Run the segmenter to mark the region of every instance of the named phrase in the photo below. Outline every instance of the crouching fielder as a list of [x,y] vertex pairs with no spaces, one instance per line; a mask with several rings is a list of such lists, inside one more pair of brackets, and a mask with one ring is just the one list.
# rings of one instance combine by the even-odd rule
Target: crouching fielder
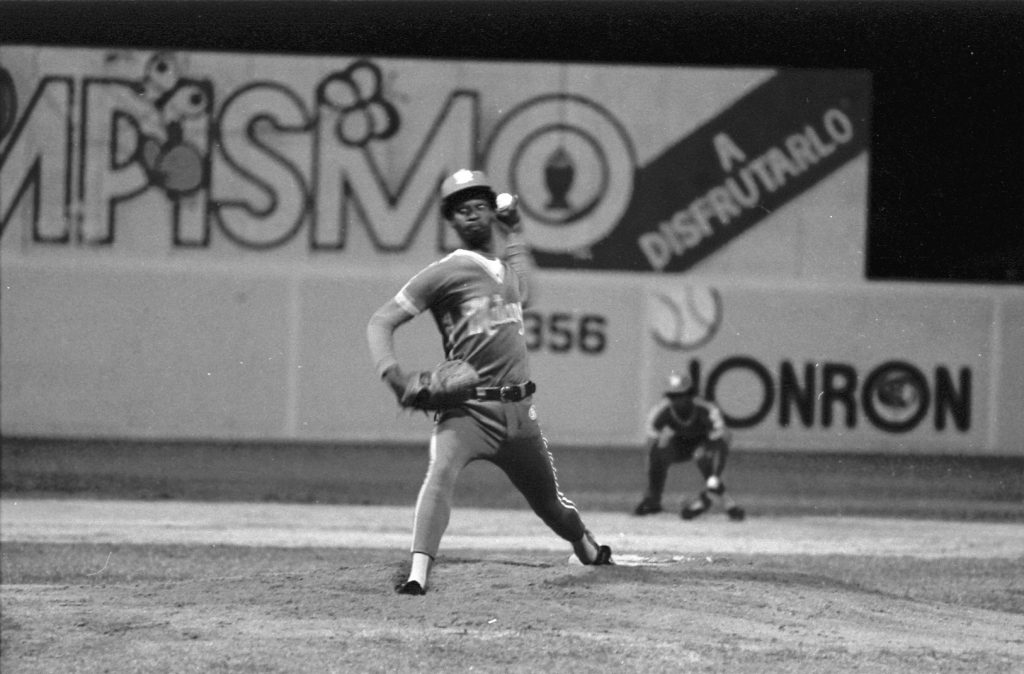
[[669,468],[672,464],[694,460],[705,482],[705,487],[696,498],[683,504],[680,516],[688,521],[707,511],[716,501],[721,502],[731,520],[744,520],[745,512],[726,492],[722,477],[729,451],[731,436],[725,425],[721,411],[714,403],[696,396],[696,388],[691,378],[686,374],[670,376],[668,389],[649,413],[647,421],[646,467],[647,486],[642,500],[634,510],[634,515],[647,515],[662,512],[661,502]]

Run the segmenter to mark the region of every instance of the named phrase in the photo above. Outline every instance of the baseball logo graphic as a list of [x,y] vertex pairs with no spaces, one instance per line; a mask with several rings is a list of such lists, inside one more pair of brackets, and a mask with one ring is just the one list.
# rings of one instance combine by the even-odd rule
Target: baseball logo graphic
[[685,351],[697,349],[711,341],[720,327],[723,317],[723,306],[721,296],[718,290],[711,287],[688,286],[670,293],[657,293],[652,296],[652,310],[650,314],[652,336],[658,344],[668,349]]
[[866,414],[880,428],[893,432],[904,432],[916,427],[928,410],[930,399],[927,383],[920,371],[908,364],[893,361],[882,365],[873,372],[865,383],[863,394],[863,406]]

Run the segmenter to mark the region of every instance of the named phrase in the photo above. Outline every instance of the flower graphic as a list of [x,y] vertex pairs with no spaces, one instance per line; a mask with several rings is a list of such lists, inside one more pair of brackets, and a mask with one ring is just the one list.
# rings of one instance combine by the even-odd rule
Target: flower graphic
[[339,115],[335,130],[338,139],[345,145],[363,147],[375,139],[382,140],[393,136],[399,128],[399,116],[394,106],[384,98],[381,88],[381,74],[377,65],[361,59],[342,71],[328,76],[318,87],[318,103],[334,109]]

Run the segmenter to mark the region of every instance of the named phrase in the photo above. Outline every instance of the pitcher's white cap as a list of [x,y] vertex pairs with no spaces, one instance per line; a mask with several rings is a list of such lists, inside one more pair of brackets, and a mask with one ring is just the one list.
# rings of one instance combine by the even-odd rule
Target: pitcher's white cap
[[441,186],[441,198],[445,199],[463,190],[473,188],[481,188],[492,189],[490,182],[485,173],[481,171],[474,171],[467,169],[460,169],[444,180]]

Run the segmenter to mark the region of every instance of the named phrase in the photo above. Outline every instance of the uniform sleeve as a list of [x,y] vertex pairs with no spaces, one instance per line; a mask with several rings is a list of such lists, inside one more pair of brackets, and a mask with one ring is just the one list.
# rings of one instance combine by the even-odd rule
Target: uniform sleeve
[[420,314],[432,305],[445,279],[445,272],[440,261],[431,264],[416,274],[399,290],[394,299],[400,306],[413,316]]
[[519,280],[519,291],[524,308],[533,300],[532,272],[534,265],[533,258],[526,245],[524,237],[518,232],[511,232],[509,236],[505,250],[504,259]]
[[661,428],[665,427],[669,402],[663,398],[648,413],[645,425],[645,434],[648,440],[659,436]]
[[725,437],[727,431],[722,412],[718,406],[709,402],[704,403],[707,413],[709,424],[708,439],[713,440],[718,440]]
[[368,322],[366,335],[369,348],[378,375],[383,376],[393,366],[398,364],[394,346],[394,332],[399,326],[423,312],[431,303],[437,291],[438,283],[436,279],[441,272],[437,271],[438,263],[435,262],[418,273],[403,286],[394,297],[377,310]]
[[378,375],[383,377],[389,369],[398,364],[394,348],[394,332],[401,325],[415,316],[407,312],[396,300],[392,299],[380,307],[371,317],[367,325],[366,332],[368,347]]

